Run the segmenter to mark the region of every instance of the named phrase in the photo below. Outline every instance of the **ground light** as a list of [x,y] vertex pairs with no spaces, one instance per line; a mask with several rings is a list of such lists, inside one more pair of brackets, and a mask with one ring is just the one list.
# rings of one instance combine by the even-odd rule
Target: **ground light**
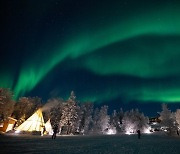
[[107,133],[105,134],[110,135],[116,134],[116,130],[114,129],[108,129]]
[[149,128],[145,129],[144,128],[144,133],[147,134],[151,134],[152,133]]
[[18,130],[16,130],[15,133],[20,133],[20,131]]

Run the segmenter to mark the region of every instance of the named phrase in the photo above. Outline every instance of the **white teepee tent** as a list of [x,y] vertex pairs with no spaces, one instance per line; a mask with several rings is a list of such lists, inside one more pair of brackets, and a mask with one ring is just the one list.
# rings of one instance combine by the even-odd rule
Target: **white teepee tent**
[[38,109],[35,113],[24,122],[18,127],[17,126],[16,131],[27,131],[31,132],[34,131],[38,131],[42,132],[43,130],[44,124],[45,126],[43,117],[42,112],[42,110],[40,109]]
[[45,124],[45,128],[47,133],[50,135],[54,134],[53,133],[53,130],[50,122],[50,118]]

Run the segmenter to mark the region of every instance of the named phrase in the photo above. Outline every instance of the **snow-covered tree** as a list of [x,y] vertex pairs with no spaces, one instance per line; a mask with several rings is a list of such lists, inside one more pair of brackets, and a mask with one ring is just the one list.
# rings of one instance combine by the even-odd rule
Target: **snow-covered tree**
[[[107,129],[107,134],[116,134],[117,132],[117,128],[119,124],[119,118],[115,109],[110,117],[110,121],[108,131]],[[112,132],[109,132],[110,131]]]
[[103,132],[107,129],[109,128],[110,116],[108,114],[108,106],[102,106],[100,110],[99,119],[99,123],[101,126],[101,131]]
[[47,103],[43,109],[47,116],[50,116],[46,118],[46,120],[49,119],[51,120],[51,124],[53,128],[59,125],[61,119],[63,107],[63,100],[59,98],[52,98],[54,99],[49,99],[47,102]]
[[114,130],[114,132],[120,132],[120,125],[119,112],[118,114],[116,110],[115,109],[110,117],[110,129]]
[[133,115],[134,110],[133,112],[133,110],[129,111],[126,111],[124,115],[123,122],[124,129],[126,134],[134,133],[136,131],[136,127],[135,129],[136,125],[135,121],[132,121],[135,119],[132,119]]
[[126,134],[135,133],[136,133],[137,130],[142,130],[140,131],[145,132],[148,128],[148,117],[145,117],[144,114],[139,112],[138,109],[134,110],[133,109],[130,111],[125,112],[123,120],[123,124],[124,128]]
[[93,115],[93,121],[90,126],[91,133],[96,134],[100,131],[100,126],[98,125],[99,113],[99,109],[97,108],[95,108]]
[[121,108],[120,107],[120,111],[118,115],[119,117],[119,121],[121,125],[123,120],[124,114],[123,109]]
[[77,131],[79,123],[80,123],[80,120],[78,114],[79,110],[79,106],[77,104],[76,97],[73,91],[72,91],[70,96],[68,100],[63,105],[63,107],[62,114],[60,122],[61,130],[62,132],[61,133],[69,134],[73,134]]
[[100,110],[100,112],[97,108],[95,111],[93,122],[93,132],[96,133],[101,134],[105,133],[108,129],[109,128],[110,118],[107,112],[108,112],[108,106],[102,106]]
[[177,130],[177,126],[174,114],[170,111],[172,110],[169,110],[166,104],[162,104],[162,111],[160,113],[161,126],[163,127],[168,131],[169,135],[170,135],[174,134]]
[[122,127],[123,125],[122,126],[123,122],[124,113],[122,107],[119,112],[114,111],[112,116],[113,122],[114,127],[116,128],[116,132],[119,133],[123,131],[122,129],[123,129]]
[[90,125],[92,121],[93,106],[93,104],[91,103],[86,103],[82,105],[81,108],[81,112],[82,112],[81,116],[80,131],[82,134],[88,134],[90,129]]
[[12,100],[13,96],[13,95],[12,91],[6,88],[0,88],[0,121],[4,121],[9,115],[10,117],[13,111],[15,102]]
[[110,117],[110,123],[111,127],[117,127],[117,126],[119,122],[119,117],[117,115],[117,111],[115,109]]
[[177,122],[179,129],[180,127],[180,109],[177,109],[175,114],[176,122]]

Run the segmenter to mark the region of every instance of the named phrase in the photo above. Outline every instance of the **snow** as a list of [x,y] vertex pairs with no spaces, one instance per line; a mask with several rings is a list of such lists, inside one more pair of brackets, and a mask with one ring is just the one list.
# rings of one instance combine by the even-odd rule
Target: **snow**
[[0,154],[17,153],[49,153],[68,154],[72,154],[70,153],[76,154],[80,153],[85,154],[114,154],[118,153],[125,154],[137,154],[135,153],[142,154],[176,154],[180,153],[180,147],[179,149],[180,141],[180,137],[170,137],[165,135],[161,135],[153,134],[154,135],[147,134],[149,135],[142,134],[141,139],[137,139],[137,134],[133,135],[115,135],[93,136],[59,136],[54,140],[51,139],[51,136],[47,136],[19,135],[0,135]]

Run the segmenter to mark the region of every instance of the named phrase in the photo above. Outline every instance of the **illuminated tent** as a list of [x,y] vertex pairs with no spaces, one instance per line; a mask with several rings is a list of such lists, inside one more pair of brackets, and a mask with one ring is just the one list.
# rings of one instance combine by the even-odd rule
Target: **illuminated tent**
[[53,133],[53,130],[50,122],[50,118],[45,124],[45,128],[47,133],[50,135],[54,134]]
[[40,132],[38,131],[42,132],[45,124],[44,123],[43,115],[42,114],[42,110],[40,109],[38,109],[35,113],[24,122],[18,127],[17,126],[16,131],[27,131],[29,132],[36,131]]

